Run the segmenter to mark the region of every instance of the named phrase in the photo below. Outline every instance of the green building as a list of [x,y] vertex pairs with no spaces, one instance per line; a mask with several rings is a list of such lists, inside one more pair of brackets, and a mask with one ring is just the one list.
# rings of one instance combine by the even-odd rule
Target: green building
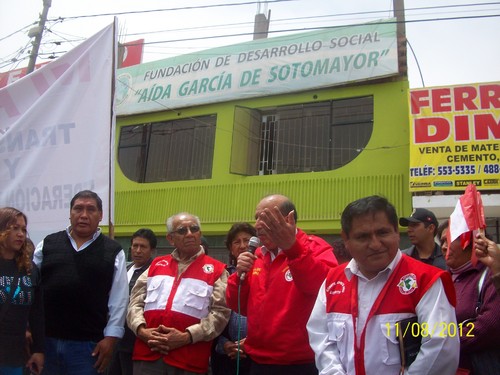
[[412,200],[408,187],[409,144],[408,80],[399,73],[395,22],[381,22],[356,26],[340,27],[249,42],[125,68],[118,71],[115,191],[115,237],[127,248],[130,235],[140,227],[149,227],[161,238],[159,251],[167,251],[165,219],[173,214],[184,211],[197,215],[201,219],[203,235],[209,240],[211,255],[224,257],[223,243],[224,235],[233,223],[239,221],[254,222],[254,207],[264,195],[278,193],[289,196],[297,206],[299,228],[332,240],[340,234],[340,215],[347,203],[364,196],[378,194],[387,197],[401,215],[410,213]]

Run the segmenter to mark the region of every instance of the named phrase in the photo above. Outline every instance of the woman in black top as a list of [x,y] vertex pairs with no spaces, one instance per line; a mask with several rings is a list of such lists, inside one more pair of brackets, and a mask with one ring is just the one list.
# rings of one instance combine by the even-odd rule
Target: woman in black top
[[[31,372],[38,375],[43,370],[44,356],[44,323],[42,298],[39,285],[40,281],[39,269],[32,262],[27,247],[27,217],[17,209],[3,206],[0,210],[0,374],[22,375],[24,367],[28,367]],[[31,345],[27,345],[27,328],[31,331]]]

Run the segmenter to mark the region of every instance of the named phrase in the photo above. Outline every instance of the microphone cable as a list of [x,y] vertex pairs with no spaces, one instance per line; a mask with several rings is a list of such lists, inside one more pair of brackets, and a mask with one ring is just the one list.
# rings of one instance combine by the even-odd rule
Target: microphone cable
[[[241,343],[240,345],[241,337],[241,323],[242,319],[241,310],[241,287],[243,282],[247,275],[244,272],[239,278],[238,286],[237,299],[238,320],[237,331],[237,344],[236,367],[236,375],[239,375],[240,365],[240,353]],[[254,255],[256,248],[260,246],[260,241],[258,237],[252,236],[249,241],[249,246],[248,250]]]
[[240,350],[241,330],[241,322],[242,318],[241,313],[241,298],[240,300],[241,292],[241,285],[244,281],[240,279],[240,280],[238,284],[237,303],[238,312],[237,339],[237,346],[236,367],[236,375],[239,375],[240,365]]

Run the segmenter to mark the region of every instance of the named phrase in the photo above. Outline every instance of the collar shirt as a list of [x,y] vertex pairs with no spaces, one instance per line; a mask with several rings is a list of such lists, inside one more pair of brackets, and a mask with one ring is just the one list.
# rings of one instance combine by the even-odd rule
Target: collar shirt
[[71,243],[74,249],[78,252],[83,250],[93,243],[101,233],[101,229],[99,226],[96,231],[93,235],[92,238],[87,241],[86,241],[79,249],[75,241],[71,235],[71,230],[72,228],[70,224],[67,228],[66,226],[66,232]]
[[371,280],[366,278],[359,269],[358,265],[353,258],[346,267],[345,272],[348,279],[351,280],[354,275],[358,277],[358,320],[356,326],[357,327],[356,332],[358,340],[358,344],[369,314],[375,301],[382,290],[390,275],[400,260],[402,256],[401,252],[399,250],[396,255],[389,265],[385,269],[381,271]]
[[262,246],[261,247],[261,251],[264,257],[268,257],[267,256],[268,253],[271,261],[272,262],[283,250],[279,248],[276,254],[276,256],[273,251],[268,250],[264,245]]
[[203,248],[200,244],[200,249],[196,254],[191,257],[187,259],[181,259],[179,251],[176,247],[171,254],[172,258],[174,258],[178,263],[178,275],[181,275],[194,260],[205,253]]
[[140,268],[133,265],[129,268],[129,269],[127,273],[127,277],[129,284],[130,282],[130,281],[136,270]]

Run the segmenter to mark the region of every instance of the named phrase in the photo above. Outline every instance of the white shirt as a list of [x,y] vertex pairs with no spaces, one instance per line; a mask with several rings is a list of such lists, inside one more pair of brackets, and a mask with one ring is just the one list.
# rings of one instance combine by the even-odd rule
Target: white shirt
[[141,267],[137,267],[134,263],[129,269],[127,273],[127,277],[129,284],[134,274],[135,270],[139,269]]
[[[113,279],[108,301],[109,317],[106,327],[104,329],[104,337],[108,336],[121,338],[124,334],[124,327],[127,309],[129,294],[128,287],[125,252],[122,249],[115,258]],[[75,251],[79,252],[83,250],[93,243],[101,233],[100,227],[90,240],[85,242],[79,249],[70,234],[71,226],[67,226],[66,232]],[[43,260],[43,239],[37,246],[34,252],[33,259],[34,263],[41,269],[41,265]]]

